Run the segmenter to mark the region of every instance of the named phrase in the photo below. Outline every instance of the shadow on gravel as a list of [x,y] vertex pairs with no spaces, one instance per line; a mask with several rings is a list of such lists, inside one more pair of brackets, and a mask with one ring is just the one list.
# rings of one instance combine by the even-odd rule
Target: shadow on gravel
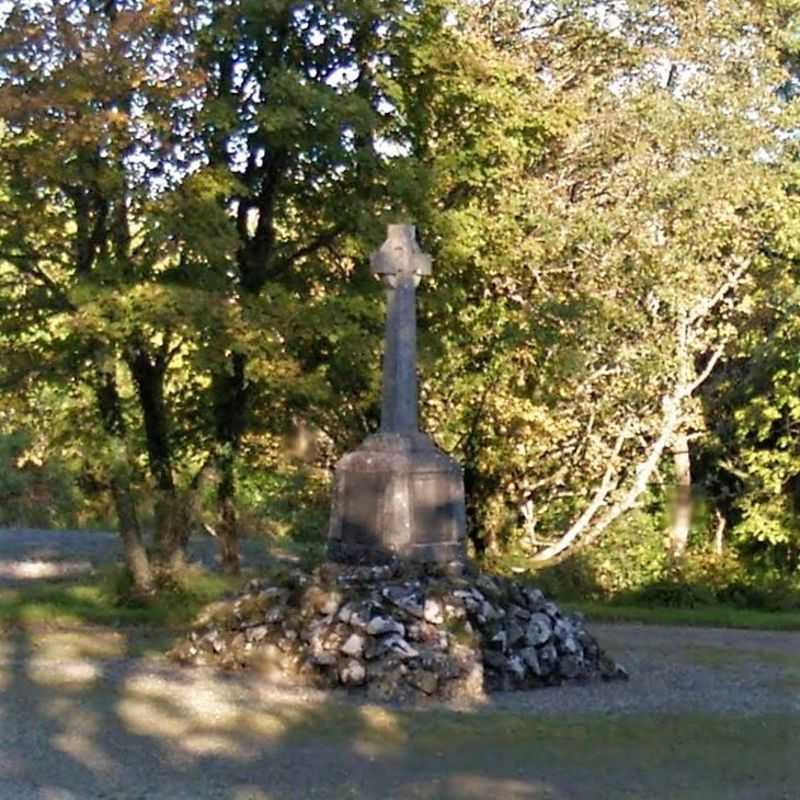
[[[796,800],[800,778],[796,749],[800,736],[798,712],[751,715],[680,713],[570,712],[537,714],[534,702],[521,714],[515,697],[489,711],[403,710],[332,699],[318,693],[299,698],[268,689],[256,673],[231,675],[200,669],[180,669],[143,653],[166,649],[153,631],[104,627],[46,631],[26,627],[23,601],[10,610],[15,626],[0,635],[0,800],[333,800],[383,798],[390,800],[478,800],[615,800],[621,798],[701,800]],[[43,538],[40,532],[28,532],[13,542],[0,530],[0,565],[19,567],[19,544],[30,545],[26,561],[56,564],[67,554],[96,564],[112,560],[117,538],[76,534]],[[733,662],[727,656],[737,638],[731,632],[697,632],[694,657],[724,677]],[[65,592],[73,591],[76,619],[97,619],[98,601],[82,587],[41,583],[42,574],[18,577],[44,593],[53,590],[52,608],[64,610]],[[637,632],[637,641],[654,638],[647,656],[651,667],[662,664],[676,645],[663,634]],[[792,653],[787,654],[786,709],[799,707],[800,679]],[[766,638],[754,636],[752,654],[741,654],[753,686],[749,657],[767,660]],[[47,597],[37,597],[37,608],[47,610]],[[691,681],[693,673],[683,673],[680,681]]]
[[134,633],[103,630],[32,634],[22,628],[0,640],[0,797],[18,800],[167,799],[288,800],[295,798],[447,798],[513,800],[583,800],[590,798],[794,799],[800,777],[794,752],[800,737],[800,719],[790,714],[752,717],[685,715],[620,716],[577,714],[545,718],[510,712],[411,711],[331,700],[319,694],[302,700],[266,691],[257,675],[225,675],[201,669],[178,669],[159,660],[136,658],[141,649]]

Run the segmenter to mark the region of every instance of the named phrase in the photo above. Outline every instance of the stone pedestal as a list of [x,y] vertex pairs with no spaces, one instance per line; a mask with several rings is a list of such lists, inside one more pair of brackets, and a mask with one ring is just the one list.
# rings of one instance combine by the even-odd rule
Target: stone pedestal
[[438,449],[426,435],[418,432],[409,434],[380,433],[366,439],[358,449],[345,455],[336,466],[328,549],[330,560],[351,563],[383,563],[396,559],[423,562],[445,562],[465,559],[465,509],[462,471],[458,464]]
[[387,306],[384,351],[381,432],[368,438],[357,450],[344,456],[336,467],[328,551],[331,561],[373,564],[396,560],[443,562],[465,559],[465,511],[463,479],[459,465],[439,450],[427,436],[418,431],[416,355],[416,288],[422,276],[431,274],[431,257],[420,250],[413,225],[389,225],[387,238],[381,248],[371,255],[371,271],[385,283]]

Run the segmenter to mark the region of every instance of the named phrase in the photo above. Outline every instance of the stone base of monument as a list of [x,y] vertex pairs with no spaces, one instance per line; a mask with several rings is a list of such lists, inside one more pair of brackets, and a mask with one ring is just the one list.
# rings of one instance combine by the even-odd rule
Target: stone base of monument
[[478,573],[460,564],[434,566],[393,563],[368,567],[327,563],[311,573],[293,570],[275,578],[251,580],[242,594],[213,604],[204,611],[193,631],[170,654],[179,661],[191,664],[215,664],[233,670],[248,668],[260,669],[268,680],[281,685],[351,689],[375,700],[407,702],[435,698],[451,700],[480,698],[490,691],[537,688],[594,680],[627,679],[626,671],[606,654],[585,627],[582,616],[564,614],[537,589],[515,581]]
[[336,464],[328,549],[330,561],[358,564],[388,563],[398,559],[415,562],[445,562],[465,559],[465,523],[463,477],[459,465],[435,446],[427,435],[418,432],[409,434],[381,433],[368,437],[358,449],[347,454]]

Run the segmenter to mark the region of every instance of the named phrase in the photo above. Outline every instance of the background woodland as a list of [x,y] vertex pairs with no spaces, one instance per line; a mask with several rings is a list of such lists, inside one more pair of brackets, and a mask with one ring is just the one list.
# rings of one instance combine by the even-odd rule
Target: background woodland
[[598,597],[633,596],[680,604],[718,600],[771,607],[800,606],[800,179],[798,151],[800,4],[793,0],[608,0],[418,0],[53,2],[0,5],[0,524],[72,527],[112,526],[120,531],[135,590],[149,594],[163,574],[179,569],[187,536],[216,535],[226,569],[236,572],[240,536],[262,534],[313,551],[324,544],[331,465],[378,426],[383,299],[367,263],[390,221],[414,221],[435,272],[419,289],[421,426],[464,466],[472,553],[497,569],[533,570],[559,591]]

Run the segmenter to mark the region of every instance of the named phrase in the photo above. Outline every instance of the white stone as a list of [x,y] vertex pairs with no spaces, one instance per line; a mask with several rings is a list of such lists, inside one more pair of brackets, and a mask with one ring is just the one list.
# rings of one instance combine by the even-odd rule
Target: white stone
[[432,624],[442,624],[444,620],[443,606],[440,600],[434,597],[428,597],[425,599],[424,610],[424,617],[426,621]]
[[360,657],[363,653],[365,641],[364,636],[354,632],[344,643],[340,648],[343,653],[352,657]]
[[363,664],[359,661],[354,659],[349,659],[341,669],[339,675],[341,682],[346,685],[357,686],[362,685],[366,678],[366,670]]

